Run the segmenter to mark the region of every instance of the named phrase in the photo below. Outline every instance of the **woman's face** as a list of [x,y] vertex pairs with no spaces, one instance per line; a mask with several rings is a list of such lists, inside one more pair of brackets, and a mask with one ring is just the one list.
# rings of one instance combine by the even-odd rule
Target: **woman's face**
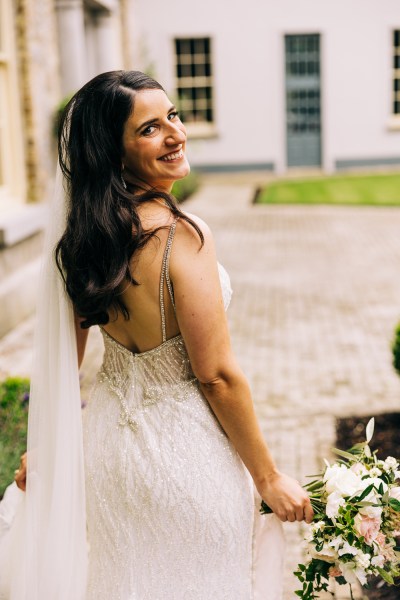
[[124,127],[123,140],[124,153],[122,159],[124,167],[123,176],[125,180],[133,184],[138,184],[143,188],[143,182],[161,191],[170,192],[173,182],[186,176],[191,169],[185,155],[186,137],[186,130],[179,118],[176,109],[162,90],[152,89],[136,92],[133,112],[127,120]]

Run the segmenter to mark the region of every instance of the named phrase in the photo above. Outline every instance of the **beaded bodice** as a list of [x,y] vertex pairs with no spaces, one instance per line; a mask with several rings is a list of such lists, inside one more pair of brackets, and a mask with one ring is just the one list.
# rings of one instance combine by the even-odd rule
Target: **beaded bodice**
[[137,416],[142,411],[172,394],[176,401],[183,400],[196,380],[193,374],[182,336],[178,335],[164,342],[159,346],[146,352],[136,354],[131,352],[113,339],[102,329],[105,345],[105,352],[102,366],[99,375],[99,380],[107,383],[110,390],[119,398],[121,409],[119,425],[123,426],[127,425],[135,432],[138,427]]

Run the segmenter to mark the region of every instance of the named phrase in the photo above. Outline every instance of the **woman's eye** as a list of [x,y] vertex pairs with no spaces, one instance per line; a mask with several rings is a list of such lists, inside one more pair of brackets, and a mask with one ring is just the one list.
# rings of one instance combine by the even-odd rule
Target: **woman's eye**
[[142,131],[142,135],[148,136],[146,135],[151,135],[155,129],[155,126],[151,125],[147,127]]
[[179,113],[176,111],[172,112],[168,115],[169,116],[167,117],[171,120],[179,116]]

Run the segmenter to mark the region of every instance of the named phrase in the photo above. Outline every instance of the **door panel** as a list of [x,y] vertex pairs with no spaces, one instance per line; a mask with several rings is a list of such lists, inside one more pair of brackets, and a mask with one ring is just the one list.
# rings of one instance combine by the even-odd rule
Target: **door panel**
[[320,87],[320,35],[312,35],[291,35],[285,36],[286,74],[286,125],[287,147],[287,166],[321,166],[321,110]]

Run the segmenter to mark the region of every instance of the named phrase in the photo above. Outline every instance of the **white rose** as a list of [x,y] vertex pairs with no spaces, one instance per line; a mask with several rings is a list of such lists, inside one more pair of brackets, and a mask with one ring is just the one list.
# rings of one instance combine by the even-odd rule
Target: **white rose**
[[382,513],[382,507],[378,506],[365,506],[360,509],[359,512],[362,515],[368,517],[372,519],[381,519]]
[[385,562],[385,559],[383,555],[376,555],[378,556],[374,556],[371,561],[371,565],[375,567],[383,567]]
[[325,527],[325,522],[322,520],[312,524],[312,528],[314,534],[315,533],[323,531]]
[[400,488],[399,486],[395,486],[391,488],[389,492],[389,496],[396,499],[396,500],[400,501]]
[[398,461],[394,458],[390,456],[386,458],[385,462],[384,460],[384,465],[383,467],[386,472],[392,471],[396,471],[399,465],[398,466]]
[[345,504],[344,499],[340,493],[334,491],[328,495],[327,503],[326,508],[326,513],[329,518],[334,518],[338,516],[339,507]]
[[370,468],[369,475],[374,478],[379,477],[382,475],[382,471],[377,467]]
[[361,551],[359,551],[356,558],[357,564],[360,568],[366,569],[370,566],[371,560],[371,559],[370,555]]
[[357,567],[354,571],[355,574],[361,585],[363,586],[367,584],[367,579],[366,574],[363,568],[361,567]]
[[358,549],[353,546],[352,546],[346,541],[345,541],[342,548],[338,551],[339,556],[342,556],[346,554],[350,554],[354,556],[356,556],[358,553]]
[[[388,485],[378,477],[368,477],[362,480],[362,490],[364,490],[371,485],[375,487],[371,490],[370,494],[374,494],[375,499],[377,494],[379,494],[378,490],[382,485],[383,493],[385,493],[388,489]],[[368,501],[369,496],[367,496],[364,500],[364,501]]]
[[356,565],[355,562],[350,561],[352,562],[339,562],[338,565],[347,583],[352,584],[356,584],[357,582],[357,578],[355,574],[355,569]]
[[344,542],[343,538],[340,536],[338,536],[334,538],[328,543],[329,546],[333,548],[337,551],[338,549]]
[[314,548],[310,548],[309,553],[311,557],[330,563],[335,563],[337,557],[337,552],[326,544],[325,543],[323,547],[319,552]]
[[350,467],[350,470],[356,474],[356,475],[360,475],[362,476],[367,474],[369,472],[368,471],[364,465],[362,463],[356,462]]
[[343,496],[351,496],[358,492],[362,488],[361,478],[354,473],[355,472],[342,465],[335,465],[327,468],[324,476],[324,480],[326,483],[326,489],[328,494],[337,491]]

